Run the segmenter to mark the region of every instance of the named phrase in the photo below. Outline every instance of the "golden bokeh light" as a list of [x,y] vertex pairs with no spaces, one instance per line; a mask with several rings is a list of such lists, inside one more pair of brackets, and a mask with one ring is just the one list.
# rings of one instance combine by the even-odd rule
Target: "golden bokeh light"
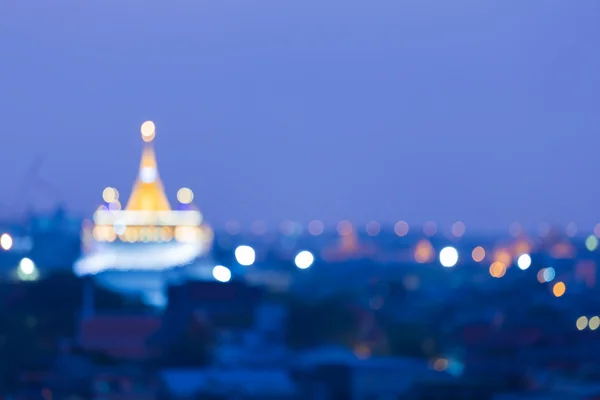
[[554,295],[557,297],[560,297],[564,295],[566,291],[566,286],[562,281],[558,281],[560,282],[555,283],[552,290]]
[[432,244],[427,240],[425,239],[418,242],[415,249],[414,256],[416,262],[420,263],[424,263],[431,262],[434,256],[434,250]]
[[180,203],[185,204],[189,204],[193,201],[194,195],[192,190],[186,187],[179,189],[177,193],[177,198]]
[[495,278],[501,278],[505,275],[506,271],[506,265],[499,261],[495,261],[497,262],[492,263],[489,269],[490,275]]
[[155,137],[155,124],[151,121],[147,121],[142,124],[141,129],[142,139],[146,142],[151,142]]
[[485,257],[485,250],[482,246],[478,246],[474,248],[472,252],[472,257],[474,261],[479,262],[483,261]]
[[512,256],[510,252],[506,249],[499,249],[494,252],[494,261],[497,261],[505,265],[505,267],[511,264],[512,260]]

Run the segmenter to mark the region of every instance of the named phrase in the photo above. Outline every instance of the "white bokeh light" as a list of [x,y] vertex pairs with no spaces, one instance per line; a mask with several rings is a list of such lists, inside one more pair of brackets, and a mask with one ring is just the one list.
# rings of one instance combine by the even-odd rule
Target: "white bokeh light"
[[453,247],[448,246],[442,249],[439,254],[439,259],[442,266],[447,267],[451,267],[455,266],[458,261],[458,254],[457,250]]
[[525,270],[529,268],[531,265],[532,260],[529,254],[523,254],[518,257],[517,261],[517,265],[521,270]]
[[13,240],[12,238],[9,234],[5,233],[0,236],[0,246],[3,250],[7,251],[11,249],[13,245]]
[[151,121],[147,121],[143,123],[141,127],[141,131],[142,137],[145,142],[150,142],[154,139],[155,135],[156,128],[154,123]]
[[300,269],[306,269],[310,267],[313,263],[314,261],[314,257],[312,253],[308,251],[301,251],[296,255],[295,260],[295,265]]
[[35,271],[35,265],[33,261],[28,258],[24,258],[20,261],[19,266],[19,270],[25,275],[30,275],[34,273]]
[[230,270],[226,267],[221,265],[218,265],[213,268],[213,276],[217,281],[225,283],[229,281],[230,281],[232,275]]
[[157,172],[155,168],[151,167],[143,167],[140,171],[140,180],[144,183],[151,183],[155,181],[157,177]]
[[248,266],[252,265],[255,261],[255,252],[253,248],[249,246],[244,245],[238,246],[235,250],[235,257],[238,263],[243,266]]

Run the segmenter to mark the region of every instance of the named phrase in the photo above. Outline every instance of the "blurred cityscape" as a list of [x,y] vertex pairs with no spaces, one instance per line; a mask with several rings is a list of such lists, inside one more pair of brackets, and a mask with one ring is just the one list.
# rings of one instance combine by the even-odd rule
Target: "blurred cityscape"
[[142,154],[139,172],[128,199],[112,186],[98,194],[100,205],[94,214],[80,220],[60,205],[53,213],[4,218],[0,225],[0,308],[0,399],[111,399],[354,399],[358,400],[433,399],[507,400],[512,399],[600,400],[600,348],[596,331],[600,326],[600,296],[596,288],[600,226],[592,232],[580,232],[573,223],[565,227],[546,226],[530,235],[518,224],[511,225],[504,236],[471,235],[461,220],[446,228],[429,222],[417,227],[400,220],[394,224],[341,222],[331,228],[316,220],[303,224],[285,220],[278,229],[268,229],[263,221],[244,226],[232,220],[222,227],[207,225],[190,188],[180,188],[173,203],[164,191],[154,150],[155,126],[150,120],[142,125]]

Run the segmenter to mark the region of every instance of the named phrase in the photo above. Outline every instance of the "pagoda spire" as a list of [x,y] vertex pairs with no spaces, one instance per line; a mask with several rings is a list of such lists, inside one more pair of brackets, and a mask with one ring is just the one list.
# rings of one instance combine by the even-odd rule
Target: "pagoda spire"
[[158,172],[156,158],[153,146],[153,141],[155,137],[155,124],[151,121],[145,121],[141,128],[142,138],[145,142],[140,165],[139,173],[135,183],[130,197],[126,207],[126,211],[170,211],[171,207],[165,194],[163,185],[160,179]]

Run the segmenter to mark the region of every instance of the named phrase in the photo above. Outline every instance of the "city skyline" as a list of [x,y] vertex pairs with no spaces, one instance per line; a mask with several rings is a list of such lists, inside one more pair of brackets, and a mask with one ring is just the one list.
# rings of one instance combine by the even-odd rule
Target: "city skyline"
[[433,7],[433,3],[383,1],[367,7],[365,2],[332,0],[283,5],[267,0],[249,5],[234,1],[202,4],[183,0],[176,8],[154,2],[94,5],[65,0],[52,7],[31,2],[6,2],[0,5],[0,39],[6,58],[0,78],[0,116],[1,120],[0,177],[4,186],[2,204],[22,206],[25,199],[11,198],[24,181],[27,169],[40,154],[45,158],[39,174],[59,192],[55,200],[42,191],[28,200],[38,204],[64,201],[75,213],[90,217],[105,186],[113,186],[128,196],[139,163],[139,125],[147,119],[156,122],[158,166],[171,201],[180,187],[193,188],[198,206],[210,221],[221,224],[232,217],[247,225],[261,219],[273,226],[283,220],[309,221],[316,218],[332,224],[340,220],[424,223],[430,219],[445,227],[461,219],[469,230],[505,230],[515,220],[532,229],[544,222],[563,224],[573,221],[588,232],[600,219],[596,204],[600,191],[595,181],[599,118],[600,58],[594,50],[600,28],[594,24],[600,6],[591,2],[509,2],[500,6],[471,1],[453,1],[454,7]]

